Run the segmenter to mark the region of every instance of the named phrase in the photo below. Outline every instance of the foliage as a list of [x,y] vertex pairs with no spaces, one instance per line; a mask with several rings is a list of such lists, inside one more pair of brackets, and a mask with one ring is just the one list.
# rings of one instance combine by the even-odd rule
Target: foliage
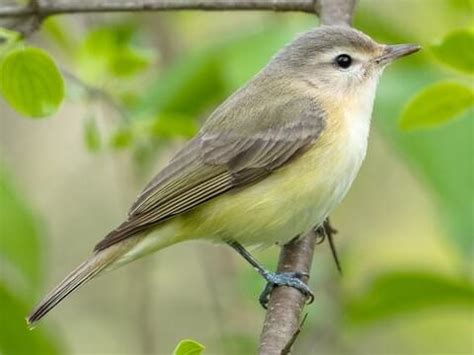
[[[468,260],[472,257],[474,250],[472,242],[472,232],[474,228],[474,221],[471,216],[474,206],[474,201],[466,196],[466,191],[470,191],[474,178],[472,167],[468,164],[458,164],[458,160],[468,162],[473,153],[472,146],[472,131],[473,127],[472,110],[474,103],[472,84],[465,84],[462,80],[470,83],[469,77],[461,76],[458,81],[449,80],[438,81],[428,69],[423,69],[417,74],[436,82],[426,86],[408,102],[399,121],[402,128],[407,129],[425,129],[404,136],[390,127],[391,114],[384,114],[383,127],[401,149],[410,164],[421,173],[432,188],[439,202],[440,215],[450,230],[450,240],[454,242]],[[440,46],[461,53],[465,53],[465,41],[453,41],[452,38],[463,32],[455,32],[446,39]],[[395,103],[406,99],[407,86],[380,94],[383,100],[391,100]],[[443,51],[438,50],[438,56],[444,56],[446,63],[455,67],[458,63],[453,63]],[[439,129],[432,129],[448,122],[452,123]],[[396,78],[392,78],[392,85],[396,88]],[[416,75],[411,71],[407,71],[405,75]],[[456,122],[452,120],[460,116],[463,118]],[[470,55],[466,55],[463,59],[469,61]],[[391,105],[386,102],[386,108]],[[468,113],[461,116],[463,112]]]
[[187,339],[180,341],[173,352],[173,355],[201,355],[205,347],[201,344],[193,340]]
[[153,52],[139,47],[133,43],[136,36],[136,26],[127,23],[110,26],[105,26],[92,29],[83,40],[78,53],[79,69],[82,78],[89,82],[97,83],[104,82],[112,77],[127,78],[138,74],[147,69],[153,59]]
[[406,107],[400,119],[400,127],[405,130],[410,130],[418,128],[426,128],[431,126],[435,126],[448,121],[460,115],[468,109],[474,104],[474,90],[465,85],[454,82],[445,81],[439,82],[424,89],[413,98]]
[[438,60],[453,69],[469,74],[474,74],[474,53],[472,49],[474,48],[474,31],[471,29],[455,30],[447,35],[445,39],[439,44],[431,47],[432,52]]
[[361,296],[350,298],[345,306],[345,315],[353,325],[360,324],[367,325],[372,322],[383,321],[392,317],[397,317],[422,311],[434,307],[461,307],[474,310],[474,285],[467,279],[457,279],[430,272],[406,271],[404,272],[391,272],[380,275],[371,282]]
[[0,245],[0,253],[2,258],[11,265],[15,265],[15,272],[19,272],[28,287],[28,291],[34,294],[37,290],[40,283],[41,270],[40,253],[40,242],[36,223],[31,212],[25,205],[21,198],[17,195],[3,166],[0,166],[0,229],[2,232],[2,242]]
[[29,331],[24,320],[30,303],[37,298],[40,284],[41,264],[40,239],[37,224],[32,213],[21,198],[17,194],[4,167],[0,165],[0,229],[2,233],[0,248],[0,260],[2,264],[0,276],[0,352],[13,355],[18,354],[59,354],[56,343],[42,330]]
[[101,138],[98,126],[97,125],[97,121],[93,117],[89,117],[85,119],[83,132],[84,136],[84,140],[86,148],[91,152],[96,152],[100,150],[101,146]]
[[6,53],[20,38],[20,34],[17,32],[8,30],[0,27],[0,56]]
[[[438,82],[424,89],[413,98],[408,104],[400,120],[400,125],[403,129],[428,128],[452,120],[474,105],[474,91],[471,85],[454,82]],[[432,46],[431,49],[436,58],[449,67],[470,74],[474,74],[474,54],[472,50],[474,47],[474,33],[469,29],[451,32],[441,44]]]
[[129,129],[125,128],[119,128],[111,135],[109,145],[110,143],[110,146],[116,149],[121,149],[129,147],[132,144],[133,140],[133,135],[131,131]]
[[44,117],[52,115],[56,112],[64,97],[64,85],[62,77],[56,65],[53,60],[44,50],[37,48],[19,46],[9,51],[0,58],[0,90],[7,102],[20,113],[26,116],[35,117]]

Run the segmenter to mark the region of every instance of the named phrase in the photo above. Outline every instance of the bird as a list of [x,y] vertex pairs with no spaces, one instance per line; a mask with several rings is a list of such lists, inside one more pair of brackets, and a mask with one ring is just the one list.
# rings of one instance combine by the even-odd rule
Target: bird
[[313,298],[312,292],[297,273],[277,273],[266,270],[245,248],[252,246],[267,247],[276,244],[283,245],[295,237],[321,225],[345,196],[356,176],[366,155],[371,119],[377,85],[384,68],[395,60],[418,51],[420,46],[413,44],[386,45],[378,43],[367,35],[348,26],[320,26],[301,34],[275,54],[266,66],[211,113],[196,135],[185,144],[144,188],[133,203],[124,222],[104,237],[95,247],[91,255],[40,301],[27,318],[28,325],[32,327],[60,302],[91,279],[124,265],[138,258],[181,242],[197,239],[227,244],[241,254],[263,277],[269,285],[259,299],[264,306],[271,288],[283,285],[296,288],[309,299]]

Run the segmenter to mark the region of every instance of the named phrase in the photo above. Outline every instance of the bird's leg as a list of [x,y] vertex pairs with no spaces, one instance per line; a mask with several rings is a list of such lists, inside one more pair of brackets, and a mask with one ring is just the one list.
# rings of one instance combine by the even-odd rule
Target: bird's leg
[[307,285],[300,279],[303,277],[309,277],[309,274],[298,272],[283,272],[281,273],[268,271],[240,244],[235,241],[231,240],[226,243],[239,253],[243,258],[249,262],[258,273],[267,281],[267,285],[259,297],[259,302],[266,310],[269,299],[271,293],[274,288],[280,286],[285,286],[292,287],[298,290],[307,297],[308,303],[312,303],[314,299],[314,295]]

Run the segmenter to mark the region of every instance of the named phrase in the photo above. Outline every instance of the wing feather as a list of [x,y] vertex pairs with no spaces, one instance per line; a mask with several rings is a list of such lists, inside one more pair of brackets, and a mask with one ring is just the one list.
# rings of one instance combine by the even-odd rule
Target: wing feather
[[[233,127],[222,130],[207,124],[197,137],[190,141],[151,182],[147,185],[131,208],[128,219],[96,245],[95,250],[102,250],[118,242],[175,216],[186,212],[205,202],[230,190],[258,181],[296,157],[315,142],[324,128],[325,121],[322,112],[310,97],[303,100],[284,100],[281,106],[269,113],[253,108],[255,117],[247,118],[247,129],[254,123],[259,127],[243,134]],[[269,123],[262,126],[258,116],[265,116]],[[217,121],[225,112],[216,111]],[[290,114],[296,117],[291,121],[285,120]],[[268,114],[274,114],[269,121]]]

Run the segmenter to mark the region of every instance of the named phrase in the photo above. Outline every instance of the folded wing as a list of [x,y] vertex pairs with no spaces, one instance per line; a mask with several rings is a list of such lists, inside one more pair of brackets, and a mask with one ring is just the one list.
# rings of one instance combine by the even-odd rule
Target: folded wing
[[[99,251],[175,216],[186,212],[228,191],[263,179],[275,170],[288,163],[311,146],[321,134],[325,124],[324,113],[310,97],[295,99],[285,96],[275,99],[271,109],[258,105],[258,101],[251,110],[244,110],[234,102],[229,103],[236,109],[218,109],[210,118],[197,137],[190,141],[149,184],[140,194],[130,210],[128,219],[96,245],[95,250]],[[239,119],[235,116],[247,112],[246,117]],[[245,130],[240,129],[238,124],[243,125]]]

